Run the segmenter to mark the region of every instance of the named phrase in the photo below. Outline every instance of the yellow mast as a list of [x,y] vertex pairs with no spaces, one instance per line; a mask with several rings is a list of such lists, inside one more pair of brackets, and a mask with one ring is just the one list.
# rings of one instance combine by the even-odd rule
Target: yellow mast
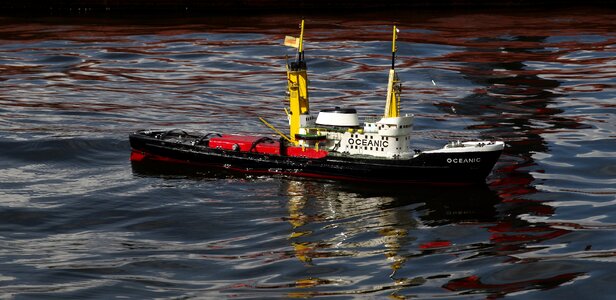
[[384,117],[399,117],[400,93],[400,89],[399,80],[397,75],[395,71],[395,57],[397,49],[396,45],[397,35],[399,31],[396,26],[393,26],[392,49],[392,62],[388,80],[387,93],[386,104],[384,113]]
[[285,37],[285,45],[294,47],[298,49],[297,58],[295,62],[287,63],[287,72],[289,99],[289,106],[290,110],[289,114],[290,132],[290,138],[293,144],[299,144],[295,134],[300,134],[300,127],[305,123],[309,113],[309,103],[307,69],[304,59],[303,46],[304,20],[302,20],[300,28],[300,35],[299,40],[291,37]]

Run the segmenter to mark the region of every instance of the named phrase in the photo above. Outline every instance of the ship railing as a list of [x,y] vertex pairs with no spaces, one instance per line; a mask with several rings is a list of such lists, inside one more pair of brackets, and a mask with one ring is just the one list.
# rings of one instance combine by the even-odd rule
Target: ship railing
[[375,123],[382,119],[382,116],[374,115],[369,116],[365,117],[365,123]]

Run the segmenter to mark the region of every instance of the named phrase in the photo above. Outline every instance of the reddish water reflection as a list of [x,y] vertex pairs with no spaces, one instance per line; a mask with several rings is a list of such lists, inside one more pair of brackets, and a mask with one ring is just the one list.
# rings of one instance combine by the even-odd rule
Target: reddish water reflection
[[476,276],[472,276],[460,279],[454,280],[444,286],[446,289],[458,292],[462,291],[465,294],[486,293],[488,299],[502,298],[508,294],[527,290],[538,289],[545,290],[554,288],[565,283],[573,280],[584,274],[582,273],[566,273],[568,274],[557,275],[552,277],[539,279],[528,280],[503,284],[487,284],[482,282],[480,278]]

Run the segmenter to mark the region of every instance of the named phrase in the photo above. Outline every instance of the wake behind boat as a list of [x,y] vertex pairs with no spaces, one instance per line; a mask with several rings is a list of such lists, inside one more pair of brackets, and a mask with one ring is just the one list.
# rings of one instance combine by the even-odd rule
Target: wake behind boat
[[393,27],[392,50],[392,62],[389,74],[384,113],[380,116],[367,118],[360,124],[356,109],[335,107],[321,110],[316,118],[310,113],[307,69],[303,48],[304,21],[298,38],[286,36],[284,44],[298,49],[295,61],[287,62],[287,74],[289,107],[285,108],[290,126],[288,135],[275,128],[262,118],[261,121],[276,132],[279,137],[257,136],[211,133],[197,133],[180,130],[144,130],[133,133],[129,137],[132,150],[131,159],[132,163],[159,162],[193,165],[197,167],[222,169],[251,174],[271,174],[357,181],[400,183],[465,184],[484,182],[498,159],[504,147],[503,141],[452,141],[440,149],[421,151],[411,149],[413,114],[400,114],[400,99],[401,85],[395,70],[397,27]]

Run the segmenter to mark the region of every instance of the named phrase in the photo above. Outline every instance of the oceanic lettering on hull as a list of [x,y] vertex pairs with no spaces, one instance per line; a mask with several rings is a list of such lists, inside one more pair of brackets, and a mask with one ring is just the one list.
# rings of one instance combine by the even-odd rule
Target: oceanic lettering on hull
[[481,162],[481,158],[477,157],[475,158],[447,158],[447,163],[452,164],[452,163],[456,164],[467,163],[479,163]]
[[375,140],[361,139],[357,139],[349,138],[348,140],[348,144],[351,145],[374,147],[382,147],[387,148],[389,143],[385,140]]

